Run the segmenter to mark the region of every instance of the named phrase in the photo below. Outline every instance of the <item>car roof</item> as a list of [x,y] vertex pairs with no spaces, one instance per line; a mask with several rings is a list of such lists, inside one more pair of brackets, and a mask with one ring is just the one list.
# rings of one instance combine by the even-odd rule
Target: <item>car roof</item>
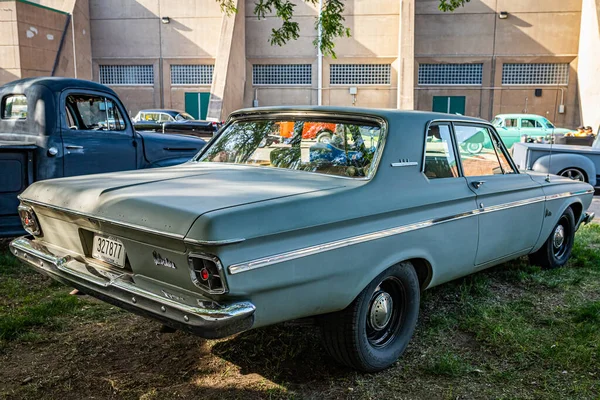
[[96,82],[72,78],[52,77],[34,77],[17,80],[7,83],[0,88],[0,91],[9,91],[15,93],[23,93],[27,88],[38,85],[44,86],[53,92],[60,92],[66,89],[74,89],[81,88],[89,90],[94,90],[106,92],[116,96],[116,94],[113,90],[106,86]]
[[274,113],[288,113],[297,112],[310,114],[311,113],[337,113],[347,116],[370,116],[381,117],[385,119],[395,119],[403,117],[419,117],[426,120],[455,120],[471,122],[486,123],[490,122],[480,118],[471,117],[455,114],[448,114],[435,112],[421,111],[412,111],[393,109],[328,106],[278,106],[276,107],[265,107],[247,108],[236,111],[230,114],[230,118],[240,118],[246,116]]
[[540,115],[532,114],[528,114],[517,113],[513,114],[502,114],[496,115],[495,119],[496,118],[543,118],[547,118]]
[[166,113],[173,116],[183,113],[185,113],[184,111],[171,109],[143,109],[145,110],[140,110],[139,113]]

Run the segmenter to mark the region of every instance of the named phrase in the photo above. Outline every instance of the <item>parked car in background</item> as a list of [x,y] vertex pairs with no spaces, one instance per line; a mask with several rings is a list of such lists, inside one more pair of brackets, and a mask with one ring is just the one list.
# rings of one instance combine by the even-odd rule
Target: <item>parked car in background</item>
[[205,140],[181,136],[170,136],[149,132],[139,133],[135,132],[123,105],[113,90],[97,83],[75,79],[42,77],[19,80],[0,87],[0,237],[13,236],[23,233],[17,211],[19,194],[33,182],[50,178],[172,165],[187,161],[205,145]]
[[526,135],[528,139],[535,141],[550,140],[555,135],[563,135],[572,131],[569,129],[561,128],[557,128],[545,117],[533,114],[502,114],[496,116],[492,121],[506,147],[511,149],[514,144],[521,141],[521,136]]
[[[593,188],[588,184],[558,177],[547,183],[544,174],[519,172],[492,125],[477,119],[443,114],[352,108],[313,107],[237,110],[218,134],[191,162],[168,168],[43,181],[30,186],[21,196],[20,216],[30,235],[11,242],[12,254],[41,272],[115,305],[210,339],[289,320],[313,316],[320,325],[326,349],[339,362],[362,371],[379,371],[393,364],[407,347],[418,321],[420,291],[527,254],[535,264],[552,269],[567,263],[578,226],[594,217],[586,212],[592,200]],[[304,124],[335,123],[338,140],[333,149],[302,137]],[[293,122],[297,129],[288,141],[260,146],[281,122]],[[485,148],[476,156],[459,145],[476,134],[481,135]]]
[[592,146],[536,144],[532,143],[517,143],[513,149],[513,157],[519,168],[523,170],[554,174],[564,176],[574,180],[586,182],[597,188],[600,188],[600,138],[597,136]]
[[172,133],[195,136],[205,139],[210,139],[221,127],[223,123],[217,122],[196,120],[189,114],[183,111],[178,110],[158,109],[152,109],[148,110],[142,110],[133,118],[135,129],[139,131],[153,131],[165,133]]

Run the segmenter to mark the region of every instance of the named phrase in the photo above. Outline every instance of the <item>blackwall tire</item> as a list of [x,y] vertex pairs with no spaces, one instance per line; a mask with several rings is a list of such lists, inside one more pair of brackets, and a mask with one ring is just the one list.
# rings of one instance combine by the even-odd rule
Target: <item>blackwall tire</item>
[[546,241],[538,251],[529,256],[531,264],[538,265],[545,269],[553,269],[561,267],[565,265],[570,257],[574,241],[575,231],[576,224],[574,214],[571,208],[567,208],[560,218],[556,225],[555,225]]
[[347,308],[341,311],[320,317],[322,335],[326,349],[337,362],[363,372],[376,372],[388,368],[403,354],[414,332],[419,314],[420,288],[418,277],[411,263],[403,262],[388,269],[375,278],[357,297]]

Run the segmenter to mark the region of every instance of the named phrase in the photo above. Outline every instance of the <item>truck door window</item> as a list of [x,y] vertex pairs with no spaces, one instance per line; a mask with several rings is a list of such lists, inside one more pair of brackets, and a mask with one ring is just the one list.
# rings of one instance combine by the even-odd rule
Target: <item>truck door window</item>
[[433,125],[428,129],[425,147],[425,153],[424,174],[430,179],[449,178],[458,177],[458,171],[451,138],[451,133],[449,125]]
[[26,119],[27,115],[27,103],[26,96],[18,94],[19,95],[11,95],[5,96],[2,100],[2,119]]
[[[118,109],[113,101],[102,96],[90,95],[69,95],[66,101],[67,110],[71,111],[71,117],[79,130],[95,130],[99,131],[106,130],[119,131],[125,129],[125,124]],[[69,127],[73,126],[68,121],[69,112],[67,112],[67,122]]]

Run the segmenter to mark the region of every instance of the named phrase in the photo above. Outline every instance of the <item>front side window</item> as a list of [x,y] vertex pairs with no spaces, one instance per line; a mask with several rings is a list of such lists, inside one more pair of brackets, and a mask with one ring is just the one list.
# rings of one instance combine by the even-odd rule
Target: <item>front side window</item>
[[[264,120],[237,121],[227,127],[210,146],[195,160],[199,162],[219,162],[280,168],[356,178],[369,177],[373,172],[374,167],[381,151],[382,128],[377,123],[352,122],[337,120]],[[313,132],[316,125],[321,127],[320,132]]]
[[9,95],[4,97],[2,101],[2,119],[27,119],[27,100],[25,95],[17,94],[15,95]]
[[93,130],[100,131],[105,130],[118,131],[125,130],[125,123],[118,108],[115,103],[111,100],[102,96],[92,95],[68,95],[66,102],[67,125],[72,129],[83,130]]
[[539,128],[542,126],[533,119],[522,119],[521,122],[521,127],[524,128]]
[[505,127],[510,128],[517,128],[517,119],[515,118],[508,118],[506,119],[505,120]]
[[175,119],[177,121],[194,120],[194,117],[189,114],[184,112],[177,115]]
[[173,121],[173,119],[170,115],[163,113],[161,113],[159,118],[159,122],[168,122]]
[[428,129],[425,148],[425,154],[424,173],[430,179],[449,178],[458,177],[458,172],[451,137],[450,125],[433,125]]
[[485,127],[477,126],[456,125],[455,130],[463,171],[465,176],[481,176],[514,173],[506,155],[504,153],[498,142],[494,139],[489,129]]

